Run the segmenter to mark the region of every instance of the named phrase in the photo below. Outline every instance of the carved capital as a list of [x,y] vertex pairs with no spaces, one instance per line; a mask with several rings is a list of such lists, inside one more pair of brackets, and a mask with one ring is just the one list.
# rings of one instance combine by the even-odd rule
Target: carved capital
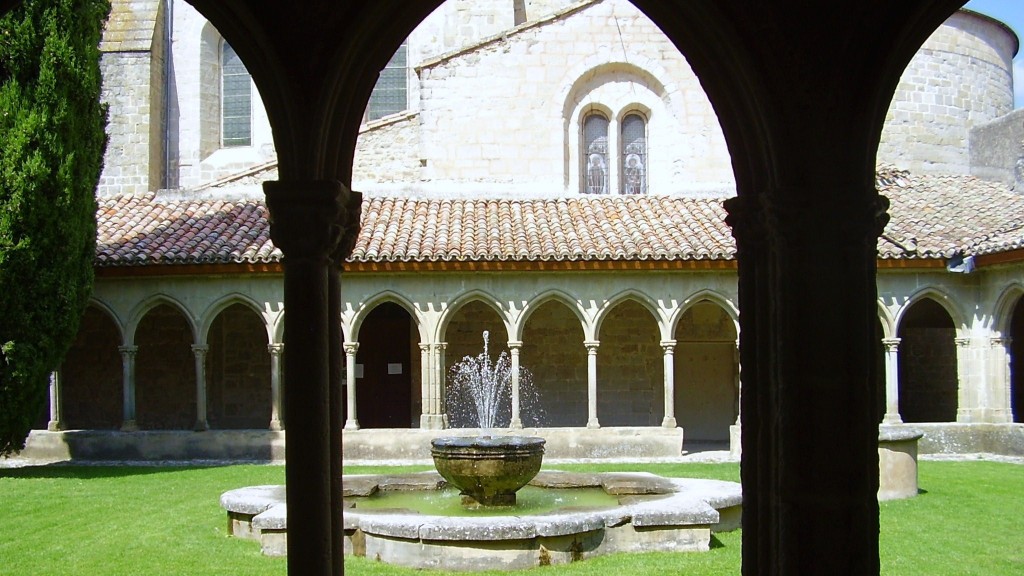
[[130,346],[119,346],[118,350],[122,355],[124,357],[131,358],[135,356],[138,351],[138,346],[132,345]]
[[361,222],[362,193],[347,190],[343,187],[345,192],[344,207],[338,223],[342,230],[341,237],[331,257],[334,264],[340,267],[351,253],[356,244],[360,230]]
[[991,337],[989,341],[991,347],[996,348],[1009,348],[1012,343],[1012,338],[1007,336],[1001,336],[999,337]]
[[524,342],[520,341],[507,341],[507,345],[510,351],[514,351],[518,352],[521,348]]
[[955,344],[959,348],[966,348],[971,344],[971,339],[966,337],[959,337],[954,339]]
[[431,348],[431,344],[427,343],[422,343],[422,342],[418,344],[420,351],[428,354]]
[[336,249],[344,231],[342,225],[348,192],[338,181],[269,181],[264,183],[264,188],[269,215],[271,239],[284,255],[286,266],[288,261],[304,260],[325,262]]
[[284,343],[274,343],[268,345],[268,350],[272,356],[279,356],[283,353],[284,349]]
[[201,357],[208,353],[209,349],[209,345],[192,345],[191,349],[196,357]]
[[600,345],[600,341],[584,341],[584,345],[586,348],[589,355],[596,355]]
[[901,341],[901,338],[883,338],[882,343],[888,352],[897,352],[899,345]]
[[673,353],[677,342],[676,340],[664,340],[659,342],[661,347],[662,347],[663,351],[666,355]]
[[345,342],[343,345],[346,355],[352,356],[356,355],[359,348],[359,342]]

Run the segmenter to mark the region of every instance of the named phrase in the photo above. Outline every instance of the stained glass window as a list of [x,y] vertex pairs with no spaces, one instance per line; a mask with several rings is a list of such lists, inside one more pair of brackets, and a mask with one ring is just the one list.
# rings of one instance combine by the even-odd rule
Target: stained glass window
[[250,75],[235,50],[225,41],[222,45],[221,80],[222,80],[221,95],[222,145],[226,147],[235,146],[250,146],[252,134],[252,92]]
[[380,74],[371,94],[367,109],[367,120],[374,120],[403,111],[407,109],[408,75],[407,67],[408,61],[408,46],[404,41],[387,64]]
[[621,193],[629,195],[645,194],[647,190],[647,155],[646,132],[646,121],[640,114],[632,113],[624,117],[621,124]]
[[592,113],[585,117],[583,127],[583,147],[582,162],[583,166],[581,178],[584,193],[593,194],[607,194],[609,177],[608,146],[608,135],[609,121],[605,116],[599,113]]

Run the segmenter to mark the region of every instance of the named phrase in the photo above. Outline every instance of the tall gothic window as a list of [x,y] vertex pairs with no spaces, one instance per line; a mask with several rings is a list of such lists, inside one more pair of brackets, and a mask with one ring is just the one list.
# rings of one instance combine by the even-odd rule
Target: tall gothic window
[[372,92],[368,103],[366,115],[367,120],[374,120],[406,110],[408,105],[408,46],[407,41],[401,45],[381,72]]
[[237,146],[250,146],[252,141],[252,92],[250,75],[236,52],[227,42],[223,42],[221,58],[221,124],[222,146],[226,147]]
[[609,180],[608,139],[609,119],[599,112],[592,112],[585,117],[583,125],[583,150],[582,159],[583,163],[581,179],[583,183],[583,192],[590,194],[607,194]]
[[647,190],[647,160],[646,121],[640,114],[630,113],[624,117],[621,124],[620,152],[621,170],[621,193],[629,195],[644,194]]

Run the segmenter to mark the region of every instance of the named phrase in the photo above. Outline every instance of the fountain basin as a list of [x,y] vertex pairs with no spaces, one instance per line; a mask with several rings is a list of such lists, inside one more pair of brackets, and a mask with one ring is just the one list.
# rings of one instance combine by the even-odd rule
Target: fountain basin
[[545,439],[538,437],[506,436],[475,436],[467,437],[454,436],[433,439],[431,443],[431,452],[437,471],[450,484],[461,491],[463,506],[514,506],[516,502],[516,492],[534,478],[540,470],[544,452]]
[[[549,488],[598,487],[616,497],[617,504],[608,507],[568,508],[534,514],[510,510],[507,515],[480,517],[453,517],[422,514],[410,509],[396,510],[360,509],[359,500],[378,491],[397,490],[439,491],[446,483],[436,472],[380,476],[346,476],[343,482],[346,506],[344,517],[345,553],[378,559],[382,562],[412,567],[452,570],[520,569],[549,564],[567,563],[609,553],[656,551],[708,551],[711,533],[739,529],[742,497],[739,483],[696,479],[666,478],[647,473],[608,473],[582,474],[544,470],[529,485]],[[283,488],[265,487],[240,488],[226,493],[220,498],[235,536],[260,540],[264,555],[286,554],[287,518]]]

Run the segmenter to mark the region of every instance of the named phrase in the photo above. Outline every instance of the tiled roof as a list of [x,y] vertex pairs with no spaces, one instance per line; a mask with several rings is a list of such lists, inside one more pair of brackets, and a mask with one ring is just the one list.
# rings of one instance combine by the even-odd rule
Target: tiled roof
[[[362,211],[362,228],[349,261],[371,263],[397,262],[488,261],[732,260],[735,256],[735,246],[720,199],[649,196],[584,196],[556,199],[430,199],[388,196],[365,196]],[[258,200],[165,199],[153,194],[100,198],[97,266],[127,266],[185,264],[263,263],[281,261],[281,253],[270,242],[266,207]],[[881,259],[948,258],[956,254],[984,254],[1024,247],[1024,198],[1001,186],[966,176],[914,176],[891,169],[879,173],[879,191],[891,199],[891,220],[878,244]]]

